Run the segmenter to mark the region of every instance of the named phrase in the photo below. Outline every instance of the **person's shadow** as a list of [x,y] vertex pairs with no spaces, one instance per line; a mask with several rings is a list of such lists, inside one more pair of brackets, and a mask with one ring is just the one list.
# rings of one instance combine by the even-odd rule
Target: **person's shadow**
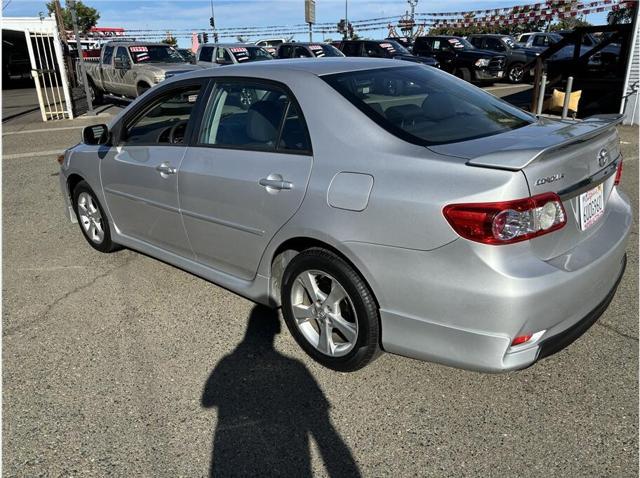
[[210,476],[220,477],[227,476],[277,476],[302,478],[312,476],[309,438],[313,437],[318,446],[329,476],[360,476],[359,470],[349,449],[332,425],[328,412],[330,405],[320,388],[303,363],[283,355],[275,350],[273,344],[275,336],[282,330],[277,312],[262,306],[256,306],[251,312],[244,339],[231,354],[223,358],[211,373],[204,388],[201,403],[204,408],[218,407],[218,419],[213,441]]

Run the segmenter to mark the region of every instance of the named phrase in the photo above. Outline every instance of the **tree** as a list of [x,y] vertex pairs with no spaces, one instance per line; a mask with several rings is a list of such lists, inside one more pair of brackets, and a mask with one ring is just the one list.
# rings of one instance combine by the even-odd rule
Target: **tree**
[[[96,9],[86,5],[80,0],[76,0],[75,5],[79,31],[84,34],[97,24],[100,15]],[[65,8],[61,8],[63,21],[65,30],[72,30],[73,28],[71,13],[69,6],[65,4]],[[54,13],[56,0],[51,0],[46,4],[49,14]]]
[[629,2],[621,4],[619,8],[615,10],[610,11],[607,16],[607,23],[613,25],[613,24],[630,23],[633,21],[634,14],[638,4],[637,2]]
[[569,17],[561,20],[555,24],[551,25],[550,30],[553,31],[572,30],[578,27],[588,27],[592,24],[582,18],[576,17]]
[[178,43],[178,41],[176,37],[172,35],[171,31],[167,31],[166,38],[161,42],[171,46],[176,47]]

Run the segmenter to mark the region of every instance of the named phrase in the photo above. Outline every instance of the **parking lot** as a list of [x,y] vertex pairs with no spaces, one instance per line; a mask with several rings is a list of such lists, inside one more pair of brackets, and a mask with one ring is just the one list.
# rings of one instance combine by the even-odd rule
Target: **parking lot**
[[[101,107],[99,117],[41,124],[38,112],[25,112],[3,124],[3,460],[5,476],[207,476],[213,456],[220,460],[219,476],[273,473],[280,476],[638,476],[638,248],[637,223],[628,250],[628,266],[613,303],[595,326],[569,348],[525,370],[501,375],[479,374],[385,354],[365,369],[351,374],[336,373],[314,363],[298,347],[277,314],[172,266],[129,250],[104,255],[88,247],[77,226],[66,221],[58,181],[57,152],[77,143],[82,125],[107,121],[121,106]],[[622,186],[638,212],[638,127],[620,127],[624,162]],[[502,96],[520,91],[498,84],[491,92]]]

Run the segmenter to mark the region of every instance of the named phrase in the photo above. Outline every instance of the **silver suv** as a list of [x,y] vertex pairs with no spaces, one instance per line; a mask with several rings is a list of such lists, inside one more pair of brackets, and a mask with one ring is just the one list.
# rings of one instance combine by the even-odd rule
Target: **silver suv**
[[85,128],[84,143],[67,150],[62,162],[60,180],[68,212],[92,247],[106,253],[123,246],[159,258],[265,305],[280,306],[293,337],[308,354],[325,366],[344,371],[359,369],[377,356],[380,350],[475,370],[500,371],[523,368],[569,344],[592,325],[607,307],[622,275],[632,215],[628,200],[617,186],[622,165],[615,117],[596,117],[579,122],[539,119],[437,68],[383,59],[329,58],[282,60],[198,71],[163,83],[124,110],[111,124]]

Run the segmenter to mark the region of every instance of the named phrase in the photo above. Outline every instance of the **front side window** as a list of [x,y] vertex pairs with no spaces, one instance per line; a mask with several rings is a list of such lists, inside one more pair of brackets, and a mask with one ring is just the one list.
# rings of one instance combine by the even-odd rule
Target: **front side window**
[[486,44],[487,49],[494,51],[504,51],[505,47],[499,39],[495,38],[486,38]]
[[534,122],[535,118],[492,95],[476,89],[470,89],[466,83],[436,69],[419,66],[408,66],[351,72],[322,76],[324,80],[364,113],[388,131],[414,144],[429,145],[463,141],[497,134],[525,126]]
[[143,114],[138,117],[124,129],[123,138],[125,144],[129,146],[146,145],[168,145],[183,144],[189,119],[199,93],[200,87],[196,85],[175,90],[152,103]]
[[482,37],[473,37],[469,40],[472,45],[477,48],[483,48],[482,41],[483,43],[483,41]]
[[219,47],[216,51],[216,61],[223,63],[233,63],[233,62],[230,55],[226,49],[227,48],[223,48]]
[[218,83],[213,91],[205,112],[199,139],[199,144],[241,149],[264,151],[287,151],[306,152],[310,150],[306,126],[296,104],[283,89],[274,85],[250,81],[235,81],[226,83]]
[[120,61],[124,64],[128,64],[130,63],[129,56],[127,53],[126,48],[122,47],[118,47],[117,51],[116,52],[116,59]]

